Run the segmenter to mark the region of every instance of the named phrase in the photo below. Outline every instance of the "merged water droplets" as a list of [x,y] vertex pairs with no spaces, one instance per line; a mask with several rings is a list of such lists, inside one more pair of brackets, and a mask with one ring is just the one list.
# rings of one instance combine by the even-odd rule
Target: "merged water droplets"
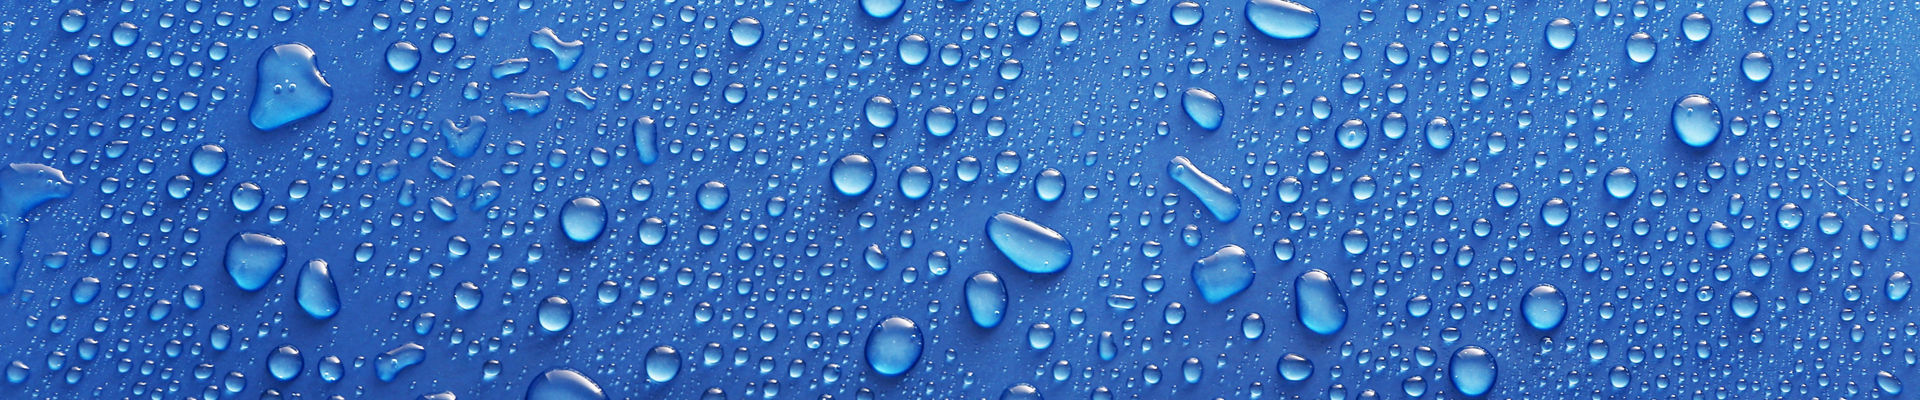
[[253,126],[261,130],[273,130],[290,123],[314,115],[327,108],[333,101],[333,88],[322,75],[313,50],[302,43],[288,43],[274,46],[263,52],[258,61],[256,84],[249,116]]

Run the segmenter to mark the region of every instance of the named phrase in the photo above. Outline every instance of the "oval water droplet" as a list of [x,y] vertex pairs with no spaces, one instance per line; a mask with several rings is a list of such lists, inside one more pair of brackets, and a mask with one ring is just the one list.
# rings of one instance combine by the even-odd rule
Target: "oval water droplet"
[[1220,128],[1223,122],[1225,114],[1224,106],[1216,95],[1208,90],[1197,88],[1189,88],[1182,94],[1182,107],[1186,115],[1198,126],[1207,130],[1216,130]]
[[1011,213],[1000,213],[991,218],[985,226],[986,233],[996,249],[1021,269],[1031,273],[1047,274],[1061,271],[1071,263],[1073,255],[1073,248],[1067,239],[1052,229]]
[[605,400],[609,398],[598,384],[581,373],[570,369],[551,369],[535,377],[527,386],[525,400]]
[[1301,274],[1294,282],[1295,302],[1298,318],[1302,325],[1314,332],[1323,335],[1331,335],[1341,331],[1346,322],[1348,309],[1336,283],[1327,272],[1316,269]]
[[1316,11],[1302,4],[1289,0],[1249,0],[1244,8],[1249,22],[1260,32],[1270,37],[1278,39],[1300,39],[1310,37],[1317,33],[1320,23],[1320,19]]
[[965,284],[964,288],[965,300],[970,317],[975,324],[983,328],[993,328],[998,326],[1004,319],[1008,306],[1008,292],[1005,284],[998,275],[990,271],[982,271],[971,276]]

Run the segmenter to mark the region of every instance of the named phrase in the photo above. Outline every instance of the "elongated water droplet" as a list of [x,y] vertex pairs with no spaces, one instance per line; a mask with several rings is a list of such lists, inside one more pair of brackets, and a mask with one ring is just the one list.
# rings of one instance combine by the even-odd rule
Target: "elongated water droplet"
[[998,275],[990,271],[982,271],[970,277],[965,284],[964,290],[966,305],[972,320],[975,324],[983,328],[993,328],[998,326],[1004,319],[1008,306],[1008,292],[1005,284]]
[[1320,19],[1316,11],[1302,4],[1289,0],[1249,0],[1245,7],[1247,19],[1255,29],[1270,37],[1278,39],[1300,39],[1310,37],[1316,34],[1320,25]]
[[1203,206],[1220,222],[1228,222],[1237,218],[1241,211],[1239,200],[1227,186],[1200,170],[1184,156],[1177,156],[1169,162],[1169,176],[1197,197]]
[[986,225],[986,233],[996,249],[1021,269],[1031,273],[1047,274],[1061,271],[1071,263],[1073,256],[1073,248],[1067,239],[1052,229],[1011,213],[1000,213],[991,218]]
[[1311,331],[1323,335],[1331,335],[1337,333],[1344,327],[1347,317],[1347,306],[1337,284],[1327,272],[1316,269],[1304,273],[1294,280],[1295,305],[1300,322]]

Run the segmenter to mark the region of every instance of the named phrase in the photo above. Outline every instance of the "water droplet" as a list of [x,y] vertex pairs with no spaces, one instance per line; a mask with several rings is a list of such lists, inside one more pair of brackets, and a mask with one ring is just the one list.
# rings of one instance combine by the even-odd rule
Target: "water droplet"
[[1298,318],[1303,326],[1316,333],[1323,335],[1332,335],[1339,332],[1346,323],[1348,309],[1344,299],[1339,290],[1338,285],[1327,272],[1316,269],[1304,273],[1295,279],[1295,304]]
[[891,18],[903,8],[905,0],[859,0],[860,7],[869,17],[884,19]]
[[1576,43],[1577,35],[1577,30],[1572,21],[1566,18],[1556,18],[1548,23],[1544,33],[1545,39],[1548,45],[1557,50],[1568,50]]
[[1688,145],[1697,148],[1704,148],[1714,143],[1720,135],[1722,121],[1718,107],[1707,96],[1696,94],[1686,96],[1675,102],[1671,113],[1672,129],[1679,139]]
[[864,195],[874,184],[876,173],[874,164],[864,155],[856,153],[844,156],[833,163],[830,170],[831,181],[833,186],[840,194],[851,197],[858,197]]
[[656,383],[663,383],[673,381],[680,371],[682,361],[677,350],[671,346],[661,345],[651,349],[645,357],[644,362],[645,371],[649,380]]
[[1070,264],[1073,256],[1073,248],[1067,239],[1052,229],[1011,213],[1000,213],[991,218],[986,225],[986,233],[995,247],[1018,267],[1030,273],[1047,274],[1061,271]]
[[736,20],[729,29],[729,34],[733,43],[741,47],[752,47],[761,41],[763,34],[763,28],[761,22],[755,18],[747,17],[743,17]]
[[551,369],[538,375],[527,384],[527,390],[524,400],[605,400],[609,398],[600,385],[579,372],[569,369]]
[[1310,360],[1298,354],[1292,353],[1287,353],[1279,362],[1277,366],[1282,378],[1291,382],[1298,382],[1310,379],[1314,372],[1314,365]]
[[536,316],[540,327],[547,332],[559,332],[568,328],[574,317],[573,307],[567,299],[559,296],[549,296],[540,303],[536,310]]
[[1562,322],[1566,314],[1567,302],[1564,294],[1551,284],[1541,284],[1528,291],[1522,298],[1522,313],[1529,326],[1542,331],[1549,331],[1558,327]]
[[896,122],[896,117],[897,113],[894,105],[894,101],[888,97],[876,95],[870,98],[866,103],[864,109],[865,120],[873,127],[883,129],[892,127]]
[[300,351],[292,345],[282,345],[275,348],[268,356],[266,363],[272,376],[282,382],[291,381],[300,376],[303,370],[304,359]]
[[561,225],[566,236],[574,242],[584,243],[593,241],[600,237],[606,224],[607,214],[605,207],[599,199],[591,196],[584,196],[573,199],[564,205],[560,213]]
[[1240,293],[1252,285],[1255,275],[1255,266],[1243,248],[1235,245],[1227,245],[1209,256],[1198,260],[1192,267],[1192,278],[1199,292],[1207,302],[1216,304]]
[[341,306],[341,300],[335,279],[331,273],[326,261],[319,259],[313,259],[306,264],[299,275],[296,290],[297,302],[302,309],[315,319],[328,319],[338,312]]
[[911,370],[920,359],[923,347],[922,332],[914,321],[903,317],[895,316],[887,318],[874,326],[870,331],[867,339],[865,353],[867,363],[875,372],[888,376],[899,376]]
[[415,45],[406,41],[399,41],[391,44],[386,53],[386,61],[392,71],[403,74],[411,72],[417,68],[421,61],[421,54],[419,48]]
[[1228,222],[1237,218],[1241,211],[1239,200],[1228,187],[1199,169],[1184,156],[1176,156],[1169,163],[1169,175],[1196,197],[1207,210],[1220,222]]
[[225,256],[225,267],[229,275],[238,287],[247,291],[257,291],[267,285],[283,265],[287,255],[286,242],[278,238],[260,233],[244,232],[235,235],[228,243]]
[[1448,369],[1451,382],[1462,395],[1473,397],[1485,396],[1491,389],[1497,379],[1497,370],[1494,356],[1486,350],[1476,346],[1468,346],[1457,351],[1450,359]]
[[966,305],[972,320],[975,324],[983,328],[993,328],[998,326],[1004,319],[1008,306],[1008,297],[1007,288],[998,275],[990,271],[982,271],[971,276],[965,284],[964,290]]
[[1260,32],[1270,37],[1278,39],[1301,39],[1310,37],[1317,33],[1320,23],[1320,19],[1316,11],[1304,5],[1288,0],[1249,0],[1246,4],[1245,8],[1248,21]]
[[1223,105],[1216,95],[1204,89],[1196,88],[1189,88],[1182,94],[1182,106],[1185,113],[1192,121],[1200,127],[1207,130],[1216,130],[1220,128],[1224,119],[1225,110]]
[[257,129],[269,131],[318,113],[329,106],[333,97],[333,89],[322,76],[315,59],[315,51],[300,42],[274,46],[264,51],[259,61],[255,94],[250,111],[250,121]]

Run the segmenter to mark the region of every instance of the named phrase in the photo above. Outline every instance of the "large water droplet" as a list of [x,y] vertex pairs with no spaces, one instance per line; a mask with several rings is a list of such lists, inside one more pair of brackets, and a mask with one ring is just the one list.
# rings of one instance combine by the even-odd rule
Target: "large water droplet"
[[830,179],[835,189],[842,195],[856,197],[863,195],[873,186],[876,174],[875,167],[869,158],[864,155],[855,153],[845,156],[834,162],[830,169]]
[[1704,148],[1714,143],[1720,135],[1722,127],[1722,121],[1718,107],[1708,97],[1698,94],[1690,94],[1675,102],[1671,114],[1671,125],[1674,133],[1683,143],[1696,148]]
[[921,356],[923,345],[922,332],[914,321],[904,317],[894,316],[886,319],[875,325],[870,331],[867,339],[865,352],[867,364],[876,372],[888,376],[898,376],[912,369]]
[[1450,380],[1458,391],[1462,394],[1471,397],[1478,397],[1485,396],[1496,382],[1497,372],[1494,356],[1486,350],[1475,346],[1468,346],[1457,351],[1450,360],[1448,368]]
[[540,327],[547,332],[560,332],[569,327],[574,317],[573,307],[567,299],[559,296],[549,296],[538,305],[536,311],[536,316]]
[[304,359],[300,351],[292,345],[282,345],[275,348],[268,356],[266,362],[270,374],[276,379],[283,382],[291,381],[300,376],[303,370]]
[[870,98],[866,103],[864,107],[864,115],[867,122],[873,127],[883,129],[889,128],[896,124],[897,112],[893,100],[887,97],[877,95]]
[[870,17],[883,19],[890,18],[899,12],[904,6],[905,0],[859,0],[859,4],[862,10]]
[[1523,296],[1521,309],[1524,317],[1529,326],[1539,330],[1546,331],[1555,329],[1561,324],[1566,314],[1567,303],[1564,294],[1551,284],[1541,284],[1531,289]]
[[1217,96],[1211,92],[1201,88],[1189,88],[1182,94],[1182,106],[1185,113],[1192,121],[1200,127],[1207,130],[1217,130],[1223,123],[1225,111],[1223,105]]
[[1324,335],[1331,335],[1337,333],[1344,327],[1347,317],[1347,306],[1337,284],[1327,272],[1317,269],[1303,273],[1295,281],[1295,303],[1298,318],[1303,326],[1316,333]]
[[1192,267],[1192,277],[1199,292],[1207,302],[1216,304],[1242,292],[1252,285],[1255,275],[1255,266],[1243,248],[1235,245],[1227,245],[1209,256],[1198,260]]
[[256,291],[268,284],[283,265],[287,255],[286,242],[278,238],[260,233],[243,232],[235,235],[228,243],[225,256],[225,267],[229,275],[238,287],[247,291]]
[[560,213],[561,225],[566,236],[573,241],[582,243],[594,241],[603,233],[607,218],[607,213],[603,204],[599,199],[589,196],[584,196],[573,199],[564,205]]
[[1221,223],[1235,220],[1241,211],[1239,200],[1233,193],[1231,189],[1214,178],[1200,170],[1184,156],[1176,156],[1169,162],[1169,175],[1198,198],[1206,209]]
[[1577,35],[1577,30],[1572,21],[1566,18],[1557,18],[1549,22],[1544,32],[1545,39],[1548,45],[1557,50],[1565,50],[1569,49],[1576,43]]
[[1028,272],[1044,274],[1058,272],[1070,265],[1073,255],[1073,248],[1067,239],[1052,229],[1011,213],[999,213],[989,220],[985,227],[986,233],[995,247],[1019,268]]
[[1008,292],[1005,284],[998,275],[990,271],[982,271],[970,277],[964,286],[965,300],[972,321],[982,328],[993,328],[999,325],[1004,319],[1008,306]]
[[524,400],[605,400],[609,398],[598,384],[579,372],[569,369],[552,369],[538,375],[528,384]]
[[258,62],[256,90],[250,112],[250,121],[257,129],[272,130],[318,113],[329,106],[333,97],[333,90],[323,77],[316,63],[314,50],[299,42],[274,46],[264,51]]
[[1278,39],[1300,39],[1310,37],[1317,33],[1320,23],[1320,19],[1315,10],[1290,0],[1248,0],[1245,8],[1248,21],[1260,32],[1270,37]]
[[644,365],[648,379],[653,382],[660,383],[672,381],[680,371],[682,362],[677,350],[671,346],[661,345],[651,349],[645,357]]
[[339,311],[341,306],[341,300],[336,282],[331,273],[327,262],[320,259],[314,259],[305,264],[298,278],[296,290],[297,302],[301,308],[311,316],[317,319],[326,319],[331,317]]

